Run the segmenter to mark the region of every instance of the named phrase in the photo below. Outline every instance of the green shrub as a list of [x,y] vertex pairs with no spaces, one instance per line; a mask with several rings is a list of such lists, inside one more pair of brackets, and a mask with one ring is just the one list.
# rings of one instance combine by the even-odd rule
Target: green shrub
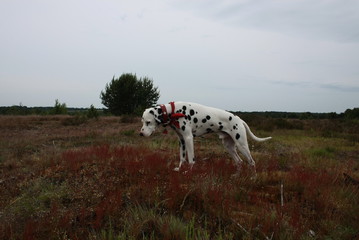
[[67,108],[65,103],[63,103],[61,104],[58,100],[57,98],[55,101],[55,103],[54,107],[51,111],[51,114],[57,115],[62,114],[67,114]]
[[87,118],[91,119],[93,118],[98,119],[99,115],[98,111],[96,109],[93,105],[91,105],[87,112]]

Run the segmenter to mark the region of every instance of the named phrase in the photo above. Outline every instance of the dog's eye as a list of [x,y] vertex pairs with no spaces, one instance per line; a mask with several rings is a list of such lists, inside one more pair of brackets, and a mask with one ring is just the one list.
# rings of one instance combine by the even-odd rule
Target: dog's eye
[[152,122],[149,121],[146,121],[146,126],[150,126],[148,125]]

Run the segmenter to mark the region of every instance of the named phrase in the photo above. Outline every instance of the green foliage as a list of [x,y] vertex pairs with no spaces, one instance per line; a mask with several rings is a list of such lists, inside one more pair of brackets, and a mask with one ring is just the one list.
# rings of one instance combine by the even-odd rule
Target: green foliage
[[359,119],[359,108],[355,108],[353,109],[347,109],[344,114],[346,118],[351,119]]
[[115,115],[130,114],[137,114],[141,113],[144,109],[152,106],[156,104],[159,97],[160,96],[158,88],[153,86],[153,81],[146,77],[138,79],[136,75],[130,74],[123,74],[118,78],[116,80],[114,76],[112,80],[109,84],[106,84],[105,90],[101,92],[100,97],[102,101],[102,104],[106,106],[111,113]]
[[53,110],[52,108],[51,114],[57,115],[66,114],[67,114],[67,108],[65,103],[63,103],[61,104],[57,98],[55,101],[55,104]]
[[99,115],[98,111],[96,109],[92,104],[89,109],[87,111],[87,116],[90,120],[91,119],[93,118],[98,119]]
[[9,107],[1,107],[0,112],[1,114],[16,115],[26,115],[29,109],[21,104],[17,106],[16,105]]

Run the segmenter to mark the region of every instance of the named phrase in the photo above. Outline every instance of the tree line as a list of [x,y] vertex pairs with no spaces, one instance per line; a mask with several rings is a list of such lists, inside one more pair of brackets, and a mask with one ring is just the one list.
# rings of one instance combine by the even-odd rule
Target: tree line
[[[125,73],[117,78],[113,77],[111,81],[107,83],[104,90],[100,92],[100,97],[102,104],[107,108],[101,109],[97,109],[92,105],[88,108],[68,108],[65,103],[61,103],[56,99],[54,107],[27,107],[22,105],[6,107],[7,106],[0,107],[0,115],[30,115],[34,114],[39,115],[77,114],[82,113],[90,116],[107,115],[132,115],[137,116],[141,115],[144,110],[149,107],[155,106],[160,96],[159,88],[154,86],[153,80],[147,77],[138,78],[135,74]],[[258,112],[233,112],[233,113],[243,117],[252,118],[256,116],[267,118],[298,119],[338,119],[342,118],[351,119],[359,119],[359,108],[352,109],[348,109],[343,113],[337,113],[333,112],[327,113],[295,112],[278,112],[274,111]]]
[[[359,119],[359,108],[352,109],[348,109],[343,113],[338,113],[340,114],[334,112],[330,113],[322,113],[300,112],[278,112],[274,111],[258,112],[244,112],[238,111],[233,113],[239,116],[246,117],[253,117],[260,116],[266,118],[272,118],[295,119]],[[54,107],[30,107],[19,105],[15,105],[13,106],[0,106],[0,115],[52,115],[65,114],[72,115],[81,114],[85,114],[92,108],[66,108],[66,111],[57,114],[55,110],[54,112]],[[95,109],[99,116],[112,115],[107,109]]]
[[0,115],[66,115],[82,115],[86,116],[90,118],[96,118],[101,115],[102,109],[97,109],[92,105],[88,108],[68,108],[65,103],[60,103],[57,98],[53,107],[31,107],[23,106],[22,104],[18,105],[8,106],[0,106]]

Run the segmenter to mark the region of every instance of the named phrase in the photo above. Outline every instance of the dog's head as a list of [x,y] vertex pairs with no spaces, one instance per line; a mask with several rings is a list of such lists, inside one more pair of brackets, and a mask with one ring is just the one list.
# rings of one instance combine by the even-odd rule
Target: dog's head
[[147,137],[151,135],[156,129],[157,125],[159,125],[162,123],[163,119],[162,109],[159,107],[155,107],[153,108],[149,108],[145,110],[142,117],[142,121],[143,125],[140,132],[140,136],[145,136]]

